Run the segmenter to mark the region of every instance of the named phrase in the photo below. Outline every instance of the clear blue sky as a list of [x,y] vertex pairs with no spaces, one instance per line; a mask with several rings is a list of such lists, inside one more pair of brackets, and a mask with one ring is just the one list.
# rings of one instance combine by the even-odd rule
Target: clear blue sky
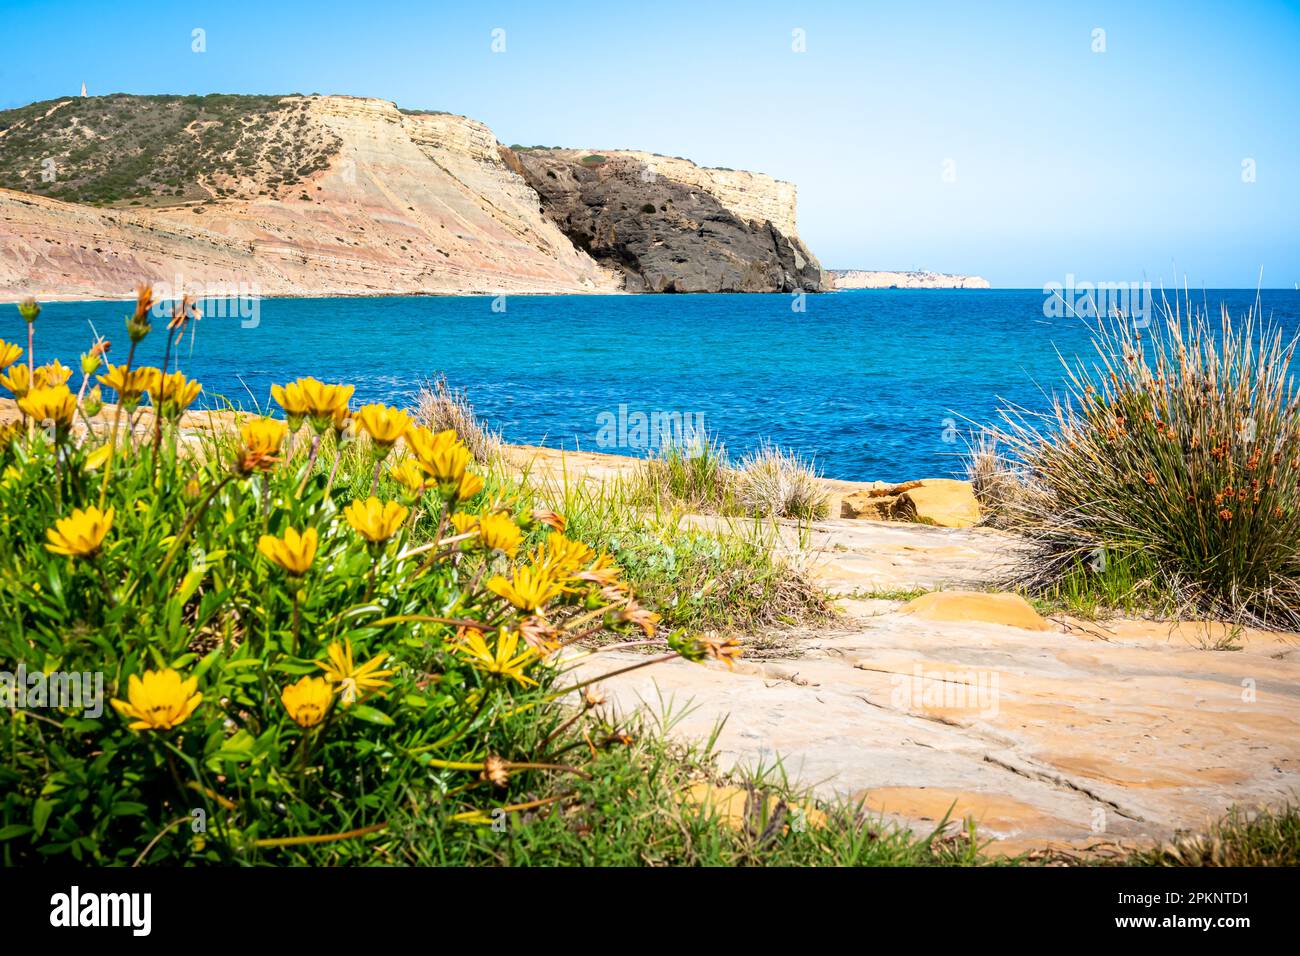
[[[930,3],[662,2],[616,3],[261,2],[177,3],[0,0],[0,108],[75,93],[84,79],[92,93],[329,92],[382,97],[402,106],[444,109],[482,119],[504,143],[643,148],[708,164],[763,171],[798,184],[801,234],[828,267],[923,268],[984,274],[997,285],[1037,287],[1070,274],[1092,281],[1187,280],[1191,285],[1253,287],[1262,266],[1266,287],[1300,282],[1300,3]],[[192,29],[206,30],[207,53],[191,52]],[[505,53],[491,52],[493,28],[505,29]],[[791,50],[794,29],[805,30],[806,53]],[[1256,182],[1242,182],[1242,162],[1254,160]],[[1095,28],[1105,29],[1105,53],[1093,53]]]

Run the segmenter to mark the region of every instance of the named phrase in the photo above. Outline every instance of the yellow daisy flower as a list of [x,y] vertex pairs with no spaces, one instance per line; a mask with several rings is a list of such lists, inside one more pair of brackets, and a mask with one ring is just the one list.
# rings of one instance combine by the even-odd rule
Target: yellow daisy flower
[[333,695],[329,682],[325,678],[305,676],[295,683],[287,686],[282,690],[281,701],[289,715],[300,727],[309,728],[317,725],[323,720],[328,709]]
[[516,569],[511,580],[497,574],[487,582],[487,588],[521,610],[532,612],[539,610],[552,599],[562,593],[562,588],[553,575],[550,569],[535,565],[530,565]]
[[352,528],[368,541],[375,544],[385,541],[397,533],[409,514],[409,509],[396,502],[384,502],[373,496],[363,501],[354,501],[344,508],[345,517]]
[[456,652],[464,655],[472,666],[480,672],[499,679],[512,679],[523,685],[536,685],[536,681],[525,673],[525,669],[537,659],[537,651],[525,644],[520,651],[520,635],[515,631],[502,630],[490,648],[482,632],[475,630],[454,646]]
[[417,498],[423,493],[428,480],[426,474],[413,459],[407,458],[390,467],[389,472],[390,476],[404,486],[413,498]]
[[325,679],[333,684],[337,684],[341,702],[346,708],[366,693],[389,686],[389,682],[381,679],[395,673],[390,669],[379,669],[388,655],[385,651],[360,666],[354,664],[350,639],[342,643],[335,641],[327,649],[328,661],[317,662],[325,673]]
[[240,427],[242,445],[236,465],[241,474],[247,474],[255,470],[267,470],[279,460],[279,453],[288,431],[286,424],[276,419],[258,418],[244,423]]
[[301,379],[282,386],[277,384],[271,386],[272,396],[285,412],[288,419],[288,427],[291,432],[296,432],[301,425],[308,412],[309,407]]
[[24,350],[21,346],[9,343],[0,338],[0,371],[7,369],[22,356]]
[[51,362],[36,368],[34,374],[34,382],[37,387],[52,387],[65,384],[71,375],[71,369],[64,366],[56,359]]
[[0,383],[19,400],[30,390],[32,382],[30,369],[26,364],[15,365],[5,374],[0,376]]
[[197,676],[183,680],[177,671],[169,668],[161,671],[145,670],[143,677],[132,674],[128,680],[127,701],[115,699],[109,701],[117,712],[133,720],[129,727],[133,730],[165,730],[173,728],[187,720],[202,700],[202,694],[197,692]]
[[536,550],[533,557],[535,563],[549,569],[558,577],[564,578],[571,577],[591,563],[595,557],[595,552],[585,543],[571,539],[559,532],[552,532]]
[[93,506],[84,510],[75,508],[69,517],[56,520],[56,528],[47,530],[46,549],[53,553],[74,557],[93,557],[100,551],[104,538],[113,525],[114,509],[110,507],[105,513]]
[[163,419],[176,420],[192,404],[202,389],[201,384],[187,379],[182,372],[173,372],[164,376],[160,373],[153,373],[146,389],[154,406],[159,409]]
[[318,544],[318,534],[315,528],[310,527],[300,534],[296,529],[290,527],[286,529],[283,539],[269,535],[262,535],[259,541],[259,551],[267,558],[280,566],[291,576],[298,577],[305,575],[312,565]]
[[366,432],[380,449],[386,451],[402,437],[410,424],[409,416],[405,411],[381,404],[371,404],[361,407],[355,414],[355,419],[359,427]]
[[65,384],[56,386],[34,388],[18,400],[19,407],[24,413],[38,422],[52,421],[61,432],[71,426],[77,408],[76,399]]

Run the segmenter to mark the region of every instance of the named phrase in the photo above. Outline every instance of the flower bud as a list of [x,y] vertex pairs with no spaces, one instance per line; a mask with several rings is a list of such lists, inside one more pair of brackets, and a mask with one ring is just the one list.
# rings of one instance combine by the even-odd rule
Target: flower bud
[[83,401],[83,410],[86,416],[92,418],[99,413],[103,406],[102,395],[101,388],[97,385],[87,394]]

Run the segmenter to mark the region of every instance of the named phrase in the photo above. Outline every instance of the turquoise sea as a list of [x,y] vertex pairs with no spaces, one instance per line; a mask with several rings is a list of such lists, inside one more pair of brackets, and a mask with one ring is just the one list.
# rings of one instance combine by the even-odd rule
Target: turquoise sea
[[[808,295],[799,313],[788,295],[403,297],[328,299],[262,299],[253,318],[206,316],[180,349],[180,367],[205,385],[203,403],[268,408],[270,384],[303,375],[356,384],[358,401],[410,402],[421,383],[442,372],[510,442],[635,454],[647,451],[636,427],[636,413],[701,416],[705,428],[737,455],[768,439],[813,457],[828,477],[893,480],[959,474],[968,421],[991,422],[1001,401],[1040,409],[1061,378],[1060,354],[1088,354],[1090,336],[1079,318],[1046,317],[1042,290],[881,290]],[[48,303],[37,325],[37,362],[56,356],[73,369],[96,329],[112,341],[111,359],[124,362],[128,343],[123,325],[127,303]],[[1265,314],[1293,333],[1300,328],[1300,291],[1264,290],[1258,294]],[[1193,294],[1194,304],[1207,303],[1216,315],[1221,301],[1239,316],[1256,300],[1254,290],[1213,290]],[[13,306],[2,306],[0,337],[26,345],[26,328]],[[136,361],[157,365],[162,359],[162,323],[156,322]],[[600,446],[601,427],[621,418],[628,426],[604,429],[616,444]]]

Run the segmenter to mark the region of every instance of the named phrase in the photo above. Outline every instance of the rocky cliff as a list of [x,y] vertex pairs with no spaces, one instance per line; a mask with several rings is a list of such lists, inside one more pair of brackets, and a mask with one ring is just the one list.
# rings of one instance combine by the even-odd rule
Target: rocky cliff
[[699,167],[688,161],[639,152],[530,149],[507,155],[541,197],[545,213],[582,251],[622,272],[628,292],[764,292],[821,291],[826,283],[821,267],[796,234],[794,186],[759,174]]
[[[260,295],[345,295],[443,293],[771,290],[820,287],[821,271],[794,232],[794,187],[754,174],[702,169],[682,160],[669,161],[658,178],[632,177],[618,187],[619,202],[635,210],[664,207],[644,233],[646,249],[609,256],[611,227],[622,237],[634,231],[621,218],[583,242],[560,206],[568,201],[559,190],[537,191],[536,180],[552,183],[536,157],[504,149],[486,125],[446,113],[402,111],[388,101],[337,96],[247,97],[139,97],[119,96],[51,101],[0,114],[0,298],[121,298],[141,279],[214,289],[243,289]],[[588,170],[577,156],[571,180]],[[603,176],[638,154],[625,154]]]

